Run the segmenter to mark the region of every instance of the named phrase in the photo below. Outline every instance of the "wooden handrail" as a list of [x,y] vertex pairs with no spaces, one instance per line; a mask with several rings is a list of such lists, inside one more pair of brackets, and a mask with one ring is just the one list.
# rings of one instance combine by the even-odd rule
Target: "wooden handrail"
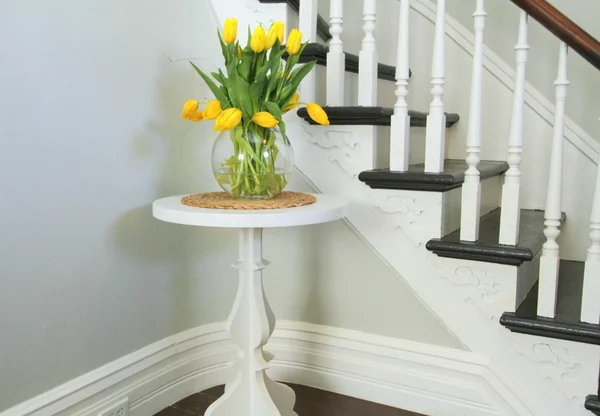
[[596,68],[600,71],[600,42],[559,10],[545,0],[510,0],[514,3],[570,47]]

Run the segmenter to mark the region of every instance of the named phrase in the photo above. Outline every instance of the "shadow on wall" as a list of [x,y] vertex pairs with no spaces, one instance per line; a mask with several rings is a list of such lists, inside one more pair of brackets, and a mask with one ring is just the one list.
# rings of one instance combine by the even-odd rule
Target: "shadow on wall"
[[[161,222],[152,216],[151,202],[126,212],[115,221],[111,230],[112,240],[115,249],[114,263],[136,263],[153,269],[146,277],[138,275],[124,275],[121,279],[134,279],[139,290],[137,296],[143,296],[146,291],[160,291],[154,301],[159,301],[167,310],[160,310],[164,316],[170,316],[169,328],[174,333],[209,322],[225,319],[227,308],[214,307],[211,303],[211,290],[216,299],[229,299],[231,285],[223,285],[222,289],[210,281],[215,277],[204,274],[214,267],[203,268],[204,261],[223,258],[223,254],[233,251],[227,245],[236,246],[229,234],[227,240],[217,234],[222,230],[197,227],[197,228]],[[160,106],[159,115],[150,121],[141,132],[132,138],[130,145],[135,163],[154,168],[146,170],[148,187],[145,191],[148,202],[166,196],[217,190],[209,163],[213,140],[217,134],[212,132],[212,123],[192,123],[183,121],[180,114],[182,102],[194,96],[201,100],[210,93],[191,69],[187,60],[173,61],[165,55],[160,63],[161,71],[155,104]],[[151,300],[142,307],[152,308],[156,306]],[[147,319],[156,320],[152,313],[148,313]]]

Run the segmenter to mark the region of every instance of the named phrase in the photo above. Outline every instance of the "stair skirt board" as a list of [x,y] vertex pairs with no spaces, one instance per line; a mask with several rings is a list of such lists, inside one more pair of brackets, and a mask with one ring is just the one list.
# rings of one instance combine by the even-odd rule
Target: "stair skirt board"
[[[500,369],[486,358],[474,353],[307,323],[280,321],[267,348],[277,356],[271,363],[269,373],[276,380],[301,384],[433,416],[465,415],[469,416],[502,415],[526,416],[533,414],[520,402],[519,388],[506,378]],[[226,382],[227,362],[235,348],[227,339],[224,323],[215,323],[195,328],[167,338],[141,349],[3,412],[2,416],[53,415],[64,411],[71,416],[96,415],[117,402],[128,398],[131,416],[149,416],[192,394]]]

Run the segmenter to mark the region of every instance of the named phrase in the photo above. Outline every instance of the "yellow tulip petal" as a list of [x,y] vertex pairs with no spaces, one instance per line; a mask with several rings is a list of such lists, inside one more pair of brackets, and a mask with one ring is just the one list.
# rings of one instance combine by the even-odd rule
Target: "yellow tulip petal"
[[283,113],[286,113],[295,108],[299,106],[301,104],[297,103],[289,104],[283,109]]
[[273,47],[274,44],[277,39],[277,35],[275,27],[272,25],[267,34],[265,38],[264,49],[267,50]]
[[297,91],[292,98],[283,110],[283,113],[286,113],[291,110],[299,106],[299,98],[300,100],[299,94]]
[[279,122],[271,113],[264,111],[266,112],[260,112],[253,114],[252,121],[256,124],[262,127],[269,128],[273,128],[277,126]]
[[288,37],[288,39],[286,45],[287,50],[290,55],[294,55],[298,53],[300,49],[301,45],[302,37],[302,33],[297,30],[298,29],[293,29],[290,33]]
[[182,112],[182,117],[187,120],[193,115],[197,112],[199,105],[197,100],[190,99],[184,104]]
[[221,112],[221,105],[220,101],[215,99],[209,102],[204,110],[204,119],[209,120],[216,119]]
[[193,121],[194,122],[198,122],[203,120],[204,118],[203,113],[201,112],[196,112],[196,113],[191,115],[187,120]]
[[259,53],[263,51],[265,47],[265,32],[264,28],[259,26],[255,29],[254,33],[251,38],[251,42],[250,44],[251,48],[255,53]]
[[279,40],[280,44],[283,44],[284,39],[284,35],[285,27],[284,23],[280,22],[275,22],[275,23],[277,26],[277,36]]
[[272,24],[265,38],[265,50],[272,48],[278,38],[280,45],[283,41],[284,25],[282,22],[277,21]]
[[319,124],[324,125],[329,125],[330,123],[327,114],[322,107],[317,104],[312,103],[307,105],[306,108],[310,118]]
[[242,113],[239,109],[235,108],[230,108],[221,112],[219,116],[216,119],[213,131],[222,130],[229,130],[238,125],[241,121],[242,117]]
[[233,18],[229,18],[225,20],[224,28],[222,36],[225,43],[229,45],[235,43],[237,36],[237,19]]

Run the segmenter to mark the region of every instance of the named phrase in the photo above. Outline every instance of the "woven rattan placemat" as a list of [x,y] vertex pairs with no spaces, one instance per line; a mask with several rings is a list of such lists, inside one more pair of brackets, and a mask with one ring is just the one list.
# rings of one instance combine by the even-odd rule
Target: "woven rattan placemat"
[[273,198],[265,200],[259,200],[237,199],[224,192],[213,192],[207,193],[195,194],[183,197],[181,203],[185,205],[202,208],[238,210],[249,210],[278,209],[304,206],[316,202],[316,198],[312,195],[298,192],[283,192]]

